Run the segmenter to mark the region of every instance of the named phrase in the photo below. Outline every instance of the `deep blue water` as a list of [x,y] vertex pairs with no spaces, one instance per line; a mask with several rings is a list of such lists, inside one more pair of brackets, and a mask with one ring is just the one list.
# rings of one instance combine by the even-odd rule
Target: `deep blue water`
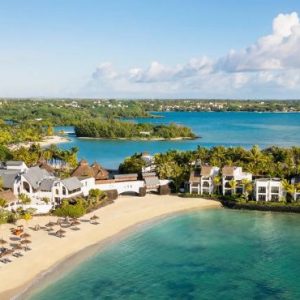
[[61,148],[69,148],[75,146],[80,148],[79,157],[84,158],[92,162],[96,160],[100,162],[104,167],[111,168],[117,168],[119,164],[126,157],[131,155],[136,152],[140,152],[147,151],[151,153],[162,152],[172,149],[185,150],[189,150],[196,149],[197,145],[209,147],[218,145],[231,146],[243,146],[249,149],[252,145],[257,144],[264,148],[272,145],[287,146],[300,145],[300,113],[258,113],[236,112],[215,113],[203,112],[169,112],[165,113],[158,113],[165,118],[151,119],[136,119],[136,121],[158,123],[167,123],[174,122],[191,127],[196,134],[203,138],[195,140],[173,141],[128,141],[106,140],[86,140],[78,139],[73,137],[71,143],[61,144]]
[[51,284],[31,297],[32,300],[121,299],[223,299],[265,299],[300,299],[300,220],[299,215],[274,213],[238,211],[221,209],[195,212],[172,217],[151,225],[146,225],[128,237],[110,245],[73,269],[61,279]]

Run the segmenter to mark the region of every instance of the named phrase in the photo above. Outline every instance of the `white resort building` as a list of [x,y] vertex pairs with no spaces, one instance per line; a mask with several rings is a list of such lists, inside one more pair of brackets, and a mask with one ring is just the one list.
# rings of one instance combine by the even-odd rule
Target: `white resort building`
[[272,178],[274,179],[266,178],[262,178],[260,179],[256,179],[255,182],[255,200],[258,201],[281,201],[281,200],[284,196],[284,192],[282,186],[281,180],[278,178]]
[[219,169],[218,167],[210,166],[203,166],[202,165],[201,170],[197,169],[192,172],[191,171],[189,182],[189,192],[203,195],[204,194],[212,194],[214,190],[214,177],[216,177],[219,173]]
[[[243,172],[241,167],[231,166],[224,166],[222,169],[222,187],[223,195],[241,194],[243,193],[243,189],[242,180],[245,180],[252,181],[252,175],[251,173]],[[235,187],[232,187],[231,182],[235,182]]]
[[[62,179],[55,176],[52,167],[43,162],[33,167],[28,168],[24,162],[14,161],[9,161],[5,163],[0,163],[0,179],[2,183],[2,192],[0,186],[0,198],[4,198],[7,202],[6,209],[11,210],[16,210],[19,206],[24,209],[33,208],[39,213],[47,213],[57,205],[61,204],[62,200],[82,196],[87,197],[91,189],[99,189],[103,191],[115,191],[119,195],[125,193],[134,193],[141,196],[147,192],[154,191],[159,192],[160,187],[168,184],[169,180],[160,180],[151,173],[140,181],[137,174],[122,174],[114,175],[113,178],[109,178],[109,174],[107,170],[103,169],[99,164],[95,163],[90,166],[87,161],[82,160],[69,178]],[[19,197],[22,195],[28,196],[31,201],[27,204],[22,203]]]

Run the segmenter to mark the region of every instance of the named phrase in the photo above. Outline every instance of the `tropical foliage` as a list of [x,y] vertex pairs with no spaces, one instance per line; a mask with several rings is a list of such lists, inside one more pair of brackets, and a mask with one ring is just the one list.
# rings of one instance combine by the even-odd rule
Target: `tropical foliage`
[[160,138],[167,139],[183,137],[188,138],[195,138],[195,136],[191,130],[187,127],[181,126],[175,124],[165,125],[156,125],[148,123],[139,123],[127,122],[111,119],[103,119],[105,120],[89,121],[80,123],[75,126],[75,132],[78,137],[106,138],[129,138],[127,139],[136,138]]
[[70,203],[70,201],[66,199],[67,200],[63,200],[61,206],[55,209],[53,213],[53,214],[57,216],[64,217],[78,218],[82,216],[86,213],[86,209],[85,200],[81,198],[77,198],[75,202],[74,200],[74,203]]
[[[266,149],[261,150],[258,146],[254,146],[250,149],[246,149],[241,147],[228,147],[219,146],[211,148],[198,147],[196,151],[177,151],[173,150],[165,153],[156,154],[155,159],[156,171],[160,178],[168,178],[173,180],[178,190],[181,183],[188,180],[191,172],[195,167],[195,162],[199,162],[203,165],[208,164],[213,166],[217,166],[221,168],[226,165],[233,166],[233,165],[242,167],[245,172],[250,172],[254,175],[259,175],[269,177],[276,177],[289,179],[293,176],[300,174],[300,147],[283,148],[274,146]],[[126,166],[126,170],[135,169],[139,167],[138,159],[139,155],[136,154],[130,158],[128,158],[120,165],[120,169]],[[249,182],[243,182],[245,193],[251,194],[252,187]],[[219,189],[220,182],[220,178],[215,178]],[[236,185],[233,181],[231,184]]]

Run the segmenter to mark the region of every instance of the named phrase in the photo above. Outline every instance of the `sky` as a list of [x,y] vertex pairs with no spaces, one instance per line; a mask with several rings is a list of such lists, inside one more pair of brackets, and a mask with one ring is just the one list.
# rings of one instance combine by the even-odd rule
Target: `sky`
[[117,0],[113,1],[93,0],[0,0],[0,97],[50,97],[113,98],[226,98],[249,99],[300,99],[300,0],[164,0]]

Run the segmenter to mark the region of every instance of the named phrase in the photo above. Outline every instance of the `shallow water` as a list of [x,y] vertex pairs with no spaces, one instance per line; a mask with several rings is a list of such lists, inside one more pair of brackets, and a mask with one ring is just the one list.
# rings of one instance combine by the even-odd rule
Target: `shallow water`
[[[171,149],[186,150],[191,150],[196,149],[198,145],[203,146],[210,147],[218,145],[229,146],[243,146],[249,149],[252,145],[257,144],[264,148],[272,145],[287,146],[300,145],[300,113],[258,113],[236,112],[217,113],[201,112],[167,112],[158,114],[165,118],[151,119],[136,119],[136,121],[158,123],[169,123],[174,122],[191,127],[196,134],[202,137],[202,139],[177,141],[128,141],[106,140],[84,140],[73,137],[71,143],[60,144],[61,148],[80,147],[79,157],[84,158],[91,162],[98,160],[104,167],[111,168],[117,168],[119,164],[126,157],[138,152],[147,151],[151,153],[163,152]],[[65,128],[69,131],[73,128]]]
[[31,300],[62,299],[66,300],[81,299],[300,299],[300,287],[299,283],[300,273],[300,219],[298,215],[277,213],[234,211],[223,209],[187,213],[171,217],[150,225],[146,225],[126,238],[109,245],[102,251],[93,256],[78,266],[60,280],[49,285],[43,290],[31,296]]

